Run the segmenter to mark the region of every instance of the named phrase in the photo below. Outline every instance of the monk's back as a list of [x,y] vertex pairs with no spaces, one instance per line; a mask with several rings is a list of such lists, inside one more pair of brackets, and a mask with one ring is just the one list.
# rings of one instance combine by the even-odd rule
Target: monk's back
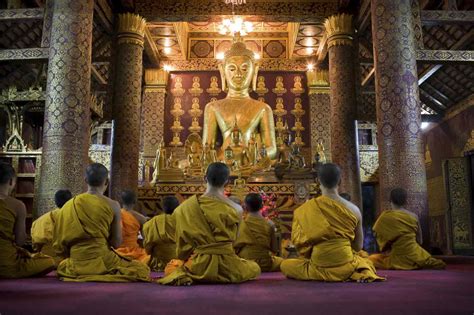
[[121,210],[122,220],[122,242],[121,247],[138,247],[137,239],[140,228],[140,224],[133,214],[123,209]]
[[14,233],[14,229],[16,217],[16,213],[11,207],[7,201],[3,199],[0,199],[0,242],[5,243],[11,244],[15,238]]

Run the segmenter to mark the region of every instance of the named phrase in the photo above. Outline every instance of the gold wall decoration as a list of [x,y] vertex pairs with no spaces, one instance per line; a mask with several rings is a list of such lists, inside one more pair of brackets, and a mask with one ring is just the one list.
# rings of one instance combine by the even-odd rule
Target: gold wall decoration
[[302,106],[302,102],[301,98],[295,98],[295,103],[294,108],[295,109],[291,110],[291,114],[295,117],[295,123],[293,127],[292,126],[292,131],[295,131],[295,143],[302,146],[305,144],[302,140],[302,134],[301,134],[305,129],[302,124],[301,118],[306,114],[305,110],[303,110]]
[[442,215],[446,213],[448,207],[447,202],[447,197],[445,187],[444,176],[438,176],[433,178],[427,179],[428,204],[429,212],[429,216],[433,216]]
[[173,133],[173,138],[171,143],[169,144],[172,146],[182,146],[183,144],[180,139],[180,135],[184,128],[181,124],[181,117],[184,113],[184,110],[182,110],[182,106],[181,99],[180,97],[176,97],[175,96],[174,101],[173,109],[170,111],[174,119],[171,129]]
[[334,15],[325,20],[325,26],[328,38],[328,48],[333,46],[346,45],[352,45],[353,37],[353,30],[352,15],[343,13],[341,14]]
[[425,163],[426,167],[430,167],[432,164],[431,152],[430,151],[429,146],[427,143],[425,146]]
[[165,92],[165,89],[168,81],[169,73],[163,69],[146,69],[145,72],[145,92]]
[[285,109],[282,97],[277,97],[276,102],[276,109],[273,111],[276,117],[275,131],[276,130],[277,131],[277,135],[280,136],[285,129],[285,125],[283,119],[284,116],[286,116],[287,112]]
[[287,92],[286,88],[284,88],[283,76],[277,76],[276,79],[276,86],[273,90],[272,88],[272,92],[280,96]]
[[360,178],[361,182],[378,182],[378,172],[379,166],[378,151],[360,151],[359,154],[360,165],[359,166],[360,174]]
[[0,103],[12,102],[21,101],[45,101],[45,91],[42,90],[42,87],[31,87],[27,90],[23,91],[18,91],[16,86],[11,86],[6,89],[2,90],[0,94]]
[[295,76],[294,79],[294,86],[291,90],[292,93],[296,95],[299,95],[305,92],[305,90],[302,86],[302,77],[300,76]]
[[196,76],[192,78],[192,88],[191,88],[188,90],[191,95],[197,97],[195,96],[199,96],[203,93],[203,89],[200,86],[200,78],[197,76]]
[[195,133],[200,133],[202,129],[202,128],[199,124],[199,119],[202,115],[203,111],[200,109],[199,98],[195,96],[192,100],[192,103],[191,108],[188,112],[191,116],[192,117],[192,121],[191,125],[188,129],[190,132]]
[[261,76],[258,76],[257,80],[257,84],[256,93],[260,96],[264,96],[268,91],[265,84],[265,77]]
[[466,152],[473,151],[474,149],[474,128],[472,131],[471,129],[470,137],[467,141],[463,149],[463,153],[468,153]]
[[172,95],[176,97],[180,97],[184,95],[185,91],[183,88],[182,83],[182,78],[179,76],[177,76],[175,80],[175,82],[174,86],[171,90]]
[[306,72],[309,90],[309,94],[320,93],[328,93],[330,92],[329,87],[329,77],[328,70],[317,69],[315,70],[311,70]]
[[218,77],[216,76],[211,76],[210,81],[210,86],[206,91],[209,95],[213,96],[217,96],[222,90],[219,88],[218,83]]

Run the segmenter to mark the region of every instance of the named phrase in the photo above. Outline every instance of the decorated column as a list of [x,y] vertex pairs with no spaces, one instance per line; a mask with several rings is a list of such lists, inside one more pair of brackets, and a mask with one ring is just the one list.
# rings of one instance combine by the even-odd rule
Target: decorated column
[[411,0],[394,1],[390,0],[371,0],[372,31],[374,46],[378,140],[379,154],[379,172],[382,209],[389,209],[389,194],[393,188],[400,187],[404,188],[408,191],[409,195],[407,208],[419,214],[425,241],[428,240],[428,222],[427,191],[421,128],[421,111],[419,98],[415,43],[415,32],[413,28],[413,17],[411,9]]
[[114,127],[112,147],[111,186],[111,198],[118,198],[121,191],[125,189],[137,190],[138,181],[138,171],[140,140],[140,127],[142,72],[142,56],[144,44],[145,20],[138,15],[127,13],[118,15],[118,25],[117,34],[115,75],[113,99],[113,113]]
[[311,151],[313,157],[323,149],[326,161],[331,161],[331,131],[330,127],[331,115],[330,92],[328,73],[328,70],[316,69],[307,71],[309,101],[310,105],[311,140]]
[[141,140],[142,146],[141,151],[143,155],[144,163],[144,182],[148,184],[151,180],[151,170],[156,155],[156,151],[163,137],[164,131],[164,110],[166,91],[166,86],[169,73],[162,69],[147,69],[145,72],[145,83],[141,114]]
[[91,56],[93,16],[94,0],[79,1],[73,0],[54,1],[54,17],[52,21],[47,80],[47,92],[46,96],[41,170],[39,187],[37,195],[37,216],[54,208],[54,192],[59,189],[69,189],[75,195],[84,191],[84,172],[88,159],[90,114]]
[[340,188],[340,192],[345,192],[350,194],[353,202],[360,207],[361,205],[361,187],[360,182],[356,130],[357,98],[355,86],[355,79],[353,45],[353,31],[352,16],[347,14],[340,14],[329,17],[325,22],[325,26],[328,38],[329,70],[329,78],[331,89],[331,149],[332,161],[340,166],[342,171],[342,182]]

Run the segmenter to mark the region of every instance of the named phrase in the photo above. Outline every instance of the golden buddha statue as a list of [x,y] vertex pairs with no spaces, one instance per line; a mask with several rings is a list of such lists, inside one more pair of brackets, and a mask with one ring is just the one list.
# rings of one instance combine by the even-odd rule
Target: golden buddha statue
[[241,130],[243,147],[247,147],[252,134],[257,133],[257,141],[266,146],[270,158],[274,158],[276,154],[276,146],[274,121],[272,109],[269,105],[249,97],[249,88],[251,83],[254,90],[256,89],[256,82],[258,71],[253,52],[247,48],[240,38],[236,37],[231,47],[225,54],[224,62],[219,67],[222,79],[222,88],[224,91],[228,88],[227,98],[209,103],[205,106],[203,138],[203,143],[211,143],[217,140],[218,132],[221,132],[223,141],[222,148],[227,148],[232,142],[231,135],[234,119],[237,119],[237,123]]
[[234,124],[234,125],[231,132],[231,137],[232,143],[231,148],[233,152],[233,155],[234,159],[239,167],[245,167],[252,163],[250,163],[250,158],[247,150],[242,144],[242,134],[237,124],[237,120],[235,117]]

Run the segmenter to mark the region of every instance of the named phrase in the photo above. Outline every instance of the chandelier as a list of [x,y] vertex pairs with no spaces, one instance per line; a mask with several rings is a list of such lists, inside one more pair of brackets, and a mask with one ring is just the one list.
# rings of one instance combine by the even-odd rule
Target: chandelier
[[246,4],[246,0],[225,0],[226,5],[227,4],[238,5]]
[[233,17],[230,19],[224,19],[221,24],[218,25],[218,32],[223,35],[229,35],[233,36],[237,34],[241,36],[244,36],[253,31],[253,25],[251,22],[245,21],[240,17],[231,16]]

